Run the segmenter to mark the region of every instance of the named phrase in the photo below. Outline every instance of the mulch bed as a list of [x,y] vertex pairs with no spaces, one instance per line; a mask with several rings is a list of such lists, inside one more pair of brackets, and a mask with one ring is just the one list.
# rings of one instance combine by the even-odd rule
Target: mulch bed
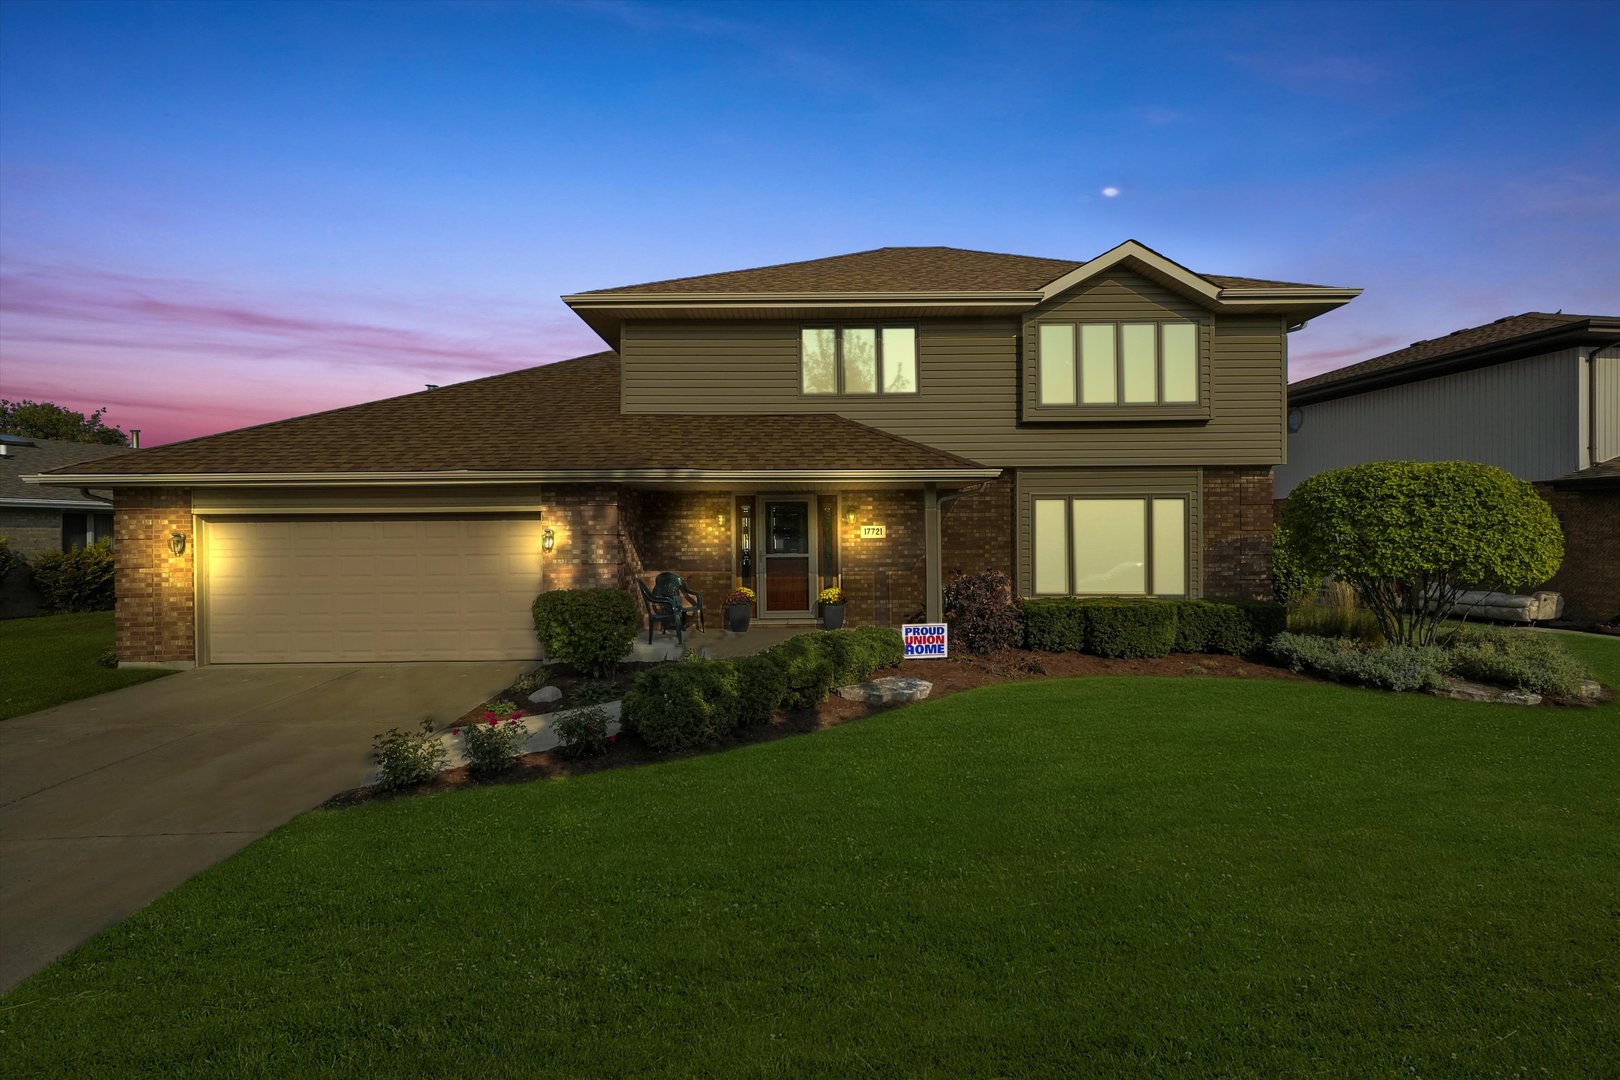
[[[608,769],[627,767],[716,752],[835,727],[896,706],[877,706],[833,696],[814,709],[779,714],[768,724],[739,731],[705,749],[671,755],[654,751],[629,732],[618,735],[608,753],[599,757],[572,759],[553,751],[522,755],[505,772],[479,777],[464,767],[443,771],[424,784],[388,791],[371,785],[342,792],[323,803],[322,808],[337,808],[366,802],[487,785],[521,783],[544,779],[584,775]],[[1309,676],[1231,656],[1204,654],[1176,654],[1162,659],[1115,660],[1077,653],[1050,654],[1008,649],[985,657],[954,657],[942,660],[913,660],[879,674],[918,677],[934,684],[929,700],[988,685],[1041,678],[1095,675],[1143,675],[1313,681]],[[563,690],[565,707],[582,678],[561,673],[548,681]],[[614,683],[622,692],[641,669],[652,665],[622,665]],[[523,698],[502,694],[529,714],[532,706]],[[476,721],[485,709],[482,704],[465,714]]]

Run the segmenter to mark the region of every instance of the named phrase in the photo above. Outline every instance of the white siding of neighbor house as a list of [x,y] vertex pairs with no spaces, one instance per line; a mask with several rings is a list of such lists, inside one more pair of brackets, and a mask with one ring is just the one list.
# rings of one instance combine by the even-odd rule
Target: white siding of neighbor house
[[1288,461],[1275,470],[1275,493],[1280,499],[1307,477],[1328,469],[1381,460],[1471,460],[1499,466],[1524,480],[1549,480],[1584,467],[1583,363],[1589,349],[1568,349],[1302,406],[1303,427],[1288,437]]
[[1592,395],[1591,406],[1586,415],[1594,426],[1591,441],[1593,463],[1606,461],[1620,455],[1620,346],[1610,346],[1597,353],[1594,359],[1589,391]]

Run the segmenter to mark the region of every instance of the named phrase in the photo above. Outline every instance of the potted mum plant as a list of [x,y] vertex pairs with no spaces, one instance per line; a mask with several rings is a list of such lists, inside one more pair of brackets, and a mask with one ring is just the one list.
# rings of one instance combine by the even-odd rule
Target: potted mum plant
[[832,630],[839,629],[843,625],[846,596],[843,590],[836,586],[821,590],[818,597],[824,629]]
[[744,632],[749,628],[752,606],[756,596],[755,591],[747,587],[739,587],[728,595],[724,603],[726,630],[736,633]]

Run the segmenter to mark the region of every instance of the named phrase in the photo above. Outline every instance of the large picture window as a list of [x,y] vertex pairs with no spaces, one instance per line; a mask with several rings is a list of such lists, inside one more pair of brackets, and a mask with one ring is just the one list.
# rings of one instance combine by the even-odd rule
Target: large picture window
[[1188,590],[1186,498],[1181,496],[1036,497],[1033,501],[1033,592],[1037,595],[1134,595],[1185,596]]
[[1164,321],[1156,322],[1046,323],[1039,326],[1039,403],[1043,406],[1142,404],[1196,404],[1199,400],[1199,326],[1193,321]]
[[883,327],[829,327],[801,329],[801,384],[803,392],[810,395],[846,395],[911,394],[917,392],[917,329],[909,326]]

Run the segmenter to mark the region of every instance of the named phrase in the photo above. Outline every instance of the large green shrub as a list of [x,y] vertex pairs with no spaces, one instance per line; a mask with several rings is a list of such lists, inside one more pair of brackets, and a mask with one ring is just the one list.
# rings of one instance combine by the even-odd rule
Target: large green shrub
[[1173,602],[1177,620],[1175,651],[1246,655],[1256,650],[1272,637],[1286,629],[1286,610],[1278,604],[1247,601],[1190,600]]
[[1164,657],[1174,650],[1176,642],[1176,609],[1171,603],[1157,600],[1084,600],[1086,625],[1085,650],[1102,657],[1139,659]]
[[873,671],[896,667],[902,663],[904,658],[904,641],[899,631],[888,627],[866,626],[848,632],[865,643],[874,661]]
[[1563,558],[1563,534],[1551,509],[1531,485],[1496,467],[1469,462],[1382,462],[1325,471],[1302,482],[1284,503],[1283,519],[1301,564],[1310,573],[1331,574],[1352,586],[1364,606],[1376,616],[1385,638],[1393,644],[1430,645],[1461,592],[1473,588],[1511,592],[1541,584],[1556,572]]
[[1322,587],[1323,574],[1309,570],[1301,558],[1291,531],[1280,522],[1274,526],[1272,556],[1272,585],[1274,601],[1289,611],[1296,611],[1313,603]]
[[85,547],[63,552],[50,552],[35,556],[32,562],[34,584],[40,594],[44,611],[48,613],[65,613],[110,610],[115,606],[115,564],[110,540],[102,540]]
[[639,605],[627,591],[616,589],[588,589],[584,590],[558,590],[541,594],[534,602],[533,615],[537,637],[548,659],[559,660],[588,675],[599,676],[609,673],[631,649],[640,621]]
[[1086,617],[1082,601],[1064,598],[1054,599],[1026,599],[1021,604],[1025,629],[1025,644],[1031,649],[1048,652],[1079,652],[1085,649]]
[[621,705],[621,724],[641,737],[654,751],[675,752],[705,745],[731,733],[738,725],[741,702],[739,673],[731,662],[722,660],[693,660],[655,666],[638,675]]
[[767,651],[783,666],[786,685],[781,707],[791,710],[800,710],[814,707],[826,699],[836,681],[836,668],[825,648],[817,643],[818,634],[805,634],[791,638]]
[[733,662],[738,678],[738,726],[751,726],[769,722],[782,703],[788,686],[787,670],[777,657],[767,652],[737,659]]

